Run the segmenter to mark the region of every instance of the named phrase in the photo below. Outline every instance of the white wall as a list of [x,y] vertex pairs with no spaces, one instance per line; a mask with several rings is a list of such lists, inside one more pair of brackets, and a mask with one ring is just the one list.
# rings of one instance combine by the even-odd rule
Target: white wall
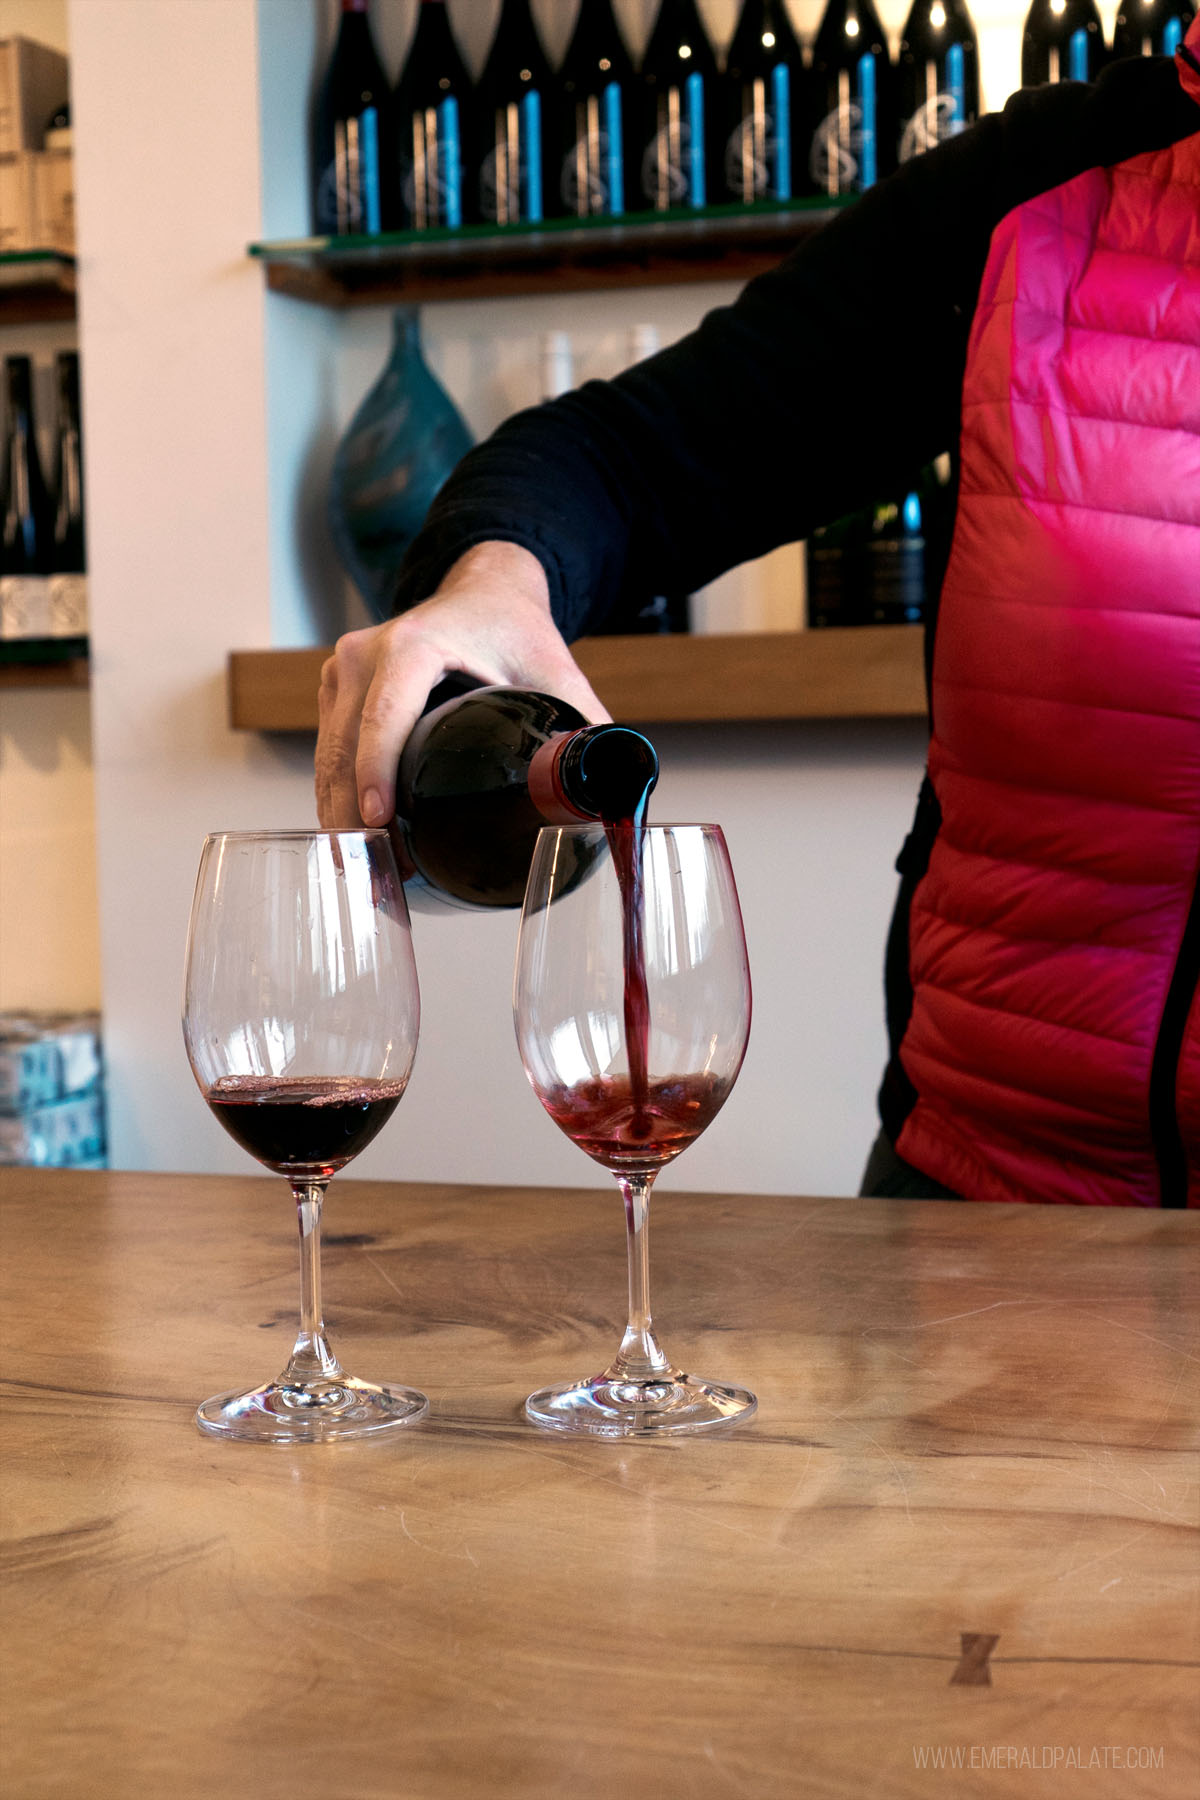
[[[225,723],[225,657],[231,648],[326,639],[356,612],[324,544],[319,505],[323,459],[383,359],[388,320],[383,309],[340,317],[270,295],[244,249],[254,237],[304,232],[304,85],[330,34],[326,0],[71,0],[94,627],[95,768],[106,1027],[112,1080],[114,1161],[129,1167],[241,1169],[247,1165],[199,1102],[182,1054],[177,1001],[185,926],[201,836],[217,826],[311,822],[311,743],[232,734]],[[657,733],[664,769],[658,816],[715,817],[726,826],[738,871],[757,981],[755,1033],[743,1076],[719,1123],[665,1179],[689,1187],[852,1192],[873,1130],[873,1096],[883,1054],[880,971],[895,852],[908,826],[922,758],[919,726],[799,725]],[[357,1166],[358,1174],[599,1185],[605,1180],[556,1133],[526,1088],[512,1040],[509,995],[514,916],[416,920],[425,1014],[416,1075],[396,1121]],[[590,374],[628,320],[658,319],[665,340],[726,289],[427,307],[428,353],[478,431],[533,395],[542,325],[567,324]],[[451,0],[454,17],[476,62],[496,7]],[[391,9],[384,48],[394,70],[411,23],[411,3]],[[1012,5],[979,3],[976,19],[1003,15],[1011,49]],[[733,4],[705,6],[726,36]],[[257,141],[260,73],[265,176]]]

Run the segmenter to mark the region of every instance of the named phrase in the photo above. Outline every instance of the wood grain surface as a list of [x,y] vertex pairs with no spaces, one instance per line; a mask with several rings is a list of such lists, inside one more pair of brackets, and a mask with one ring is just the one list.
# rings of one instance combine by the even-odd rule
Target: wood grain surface
[[433,1402],[429,1421],[384,1439],[332,1446],[246,1446],[205,1439],[191,1421],[198,1399],[278,1372],[291,1345],[296,1305],[294,1226],[288,1192],[277,1179],[16,1171],[0,1173],[0,1244],[5,1274],[0,1788],[6,1799],[541,1800],[942,1796],[1193,1796],[1199,1787],[1197,1609],[1197,1216],[1176,1213],[662,1194],[653,1219],[655,1313],[667,1350],[688,1368],[748,1383],[761,1397],[758,1419],[721,1437],[644,1445],[560,1440],[520,1421],[526,1392],[606,1362],[623,1323],[623,1228],[616,1194],[334,1182],[326,1212],[325,1311],[335,1346],[353,1373],[422,1386]]

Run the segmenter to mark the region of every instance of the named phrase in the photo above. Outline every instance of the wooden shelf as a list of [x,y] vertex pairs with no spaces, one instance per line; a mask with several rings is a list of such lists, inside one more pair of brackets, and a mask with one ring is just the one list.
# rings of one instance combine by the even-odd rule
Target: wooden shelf
[[[604,637],[579,640],[572,648],[577,660],[615,718],[648,723],[696,723],[814,719],[923,718],[926,714],[922,627],[884,626],[765,634]],[[321,649],[234,651],[229,659],[230,722],[235,729],[284,732],[316,730],[320,668],[329,650]]]
[[73,319],[76,313],[75,266],[73,257],[50,251],[0,253],[0,327]]
[[27,688],[88,688],[90,673],[86,638],[59,639],[0,640],[0,689]]
[[249,252],[263,262],[270,290],[327,307],[595,290],[605,288],[746,279],[769,268],[842,209],[846,201],[805,201],[754,208],[716,208],[702,215],[643,215],[620,224],[553,221],[536,230],[468,228],[453,232],[387,234],[384,238],[307,239],[251,245]]

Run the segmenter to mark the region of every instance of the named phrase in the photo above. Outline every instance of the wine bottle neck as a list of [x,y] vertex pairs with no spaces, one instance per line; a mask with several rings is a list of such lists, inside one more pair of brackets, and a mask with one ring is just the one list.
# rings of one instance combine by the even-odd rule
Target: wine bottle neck
[[537,750],[529,766],[528,789],[534,805],[548,824],[572,824],[640,817],[658,776],[658,758],[651,743],[640,733],[621,725],[595,725],[556,735]]

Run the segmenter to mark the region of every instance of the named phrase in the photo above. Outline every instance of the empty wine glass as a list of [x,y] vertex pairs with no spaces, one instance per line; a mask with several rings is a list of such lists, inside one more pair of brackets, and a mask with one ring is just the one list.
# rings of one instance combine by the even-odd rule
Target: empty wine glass
[[649,1299],[647,1208],[654,1177],[709,1125],[732,1088],[744,1058],[751,1016],[750,980],[740,909],[725,840],[719,826],[702,824],[642,826],[629,819],[617,824],[543,828],[536,843],[520,925],[514,985],[515,1030],[529,1081],[552,1119],[587,1154],[614,1174],[624,1198],[627,1226],[629,1298],[628,1324],[616,1357],[602,1373],[535,1393],[526,1401],[525,1415],[538,1426],[619,1438],[709,1428],[750,1417],[758,1404],[747,1390],[683,1372],[668,1360],[654,1334]]
[[397,1106],[410,1076],[419,1032],[419,994],[404,890],[386,830],[329,832],[226,832],[209,836],[203,846],[188,935],[183,1016],[184,1038],[193,1072],[210,1109],[244,1150],[290,1182],[299,1215],[301,1275],[300,1330],[289,1362],[277,1380],[256,1388],[217,1395],[200,1405],[195,1419],[206,1432],[252,1440],[307,1441],[358,1436],[411,1422],[428,1411],[425,1395],[405,1387],[372,1385],[346,1374],[329,1346],[321,1313],[319,1229],[327,1182],[373,1139]]

